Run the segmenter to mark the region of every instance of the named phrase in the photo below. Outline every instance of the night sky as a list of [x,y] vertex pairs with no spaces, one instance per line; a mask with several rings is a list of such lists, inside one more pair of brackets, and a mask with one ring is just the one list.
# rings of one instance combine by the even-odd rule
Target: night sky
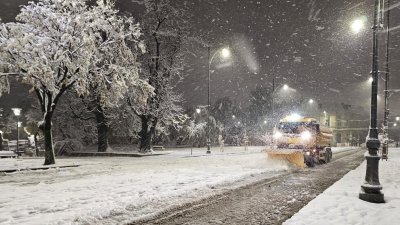
[[[193,31],[211,44],[215,50],[221,47],[229,46],[233,54],[230,60],[222,61],[217,59],[213,61],[212,86],[212,100],[219,97],[230,96],[239,104],[246,104],[249,98],[249,93],[257,86],[271,87],[272,78],[276,76],[278,84],[288,83],[295,95],[315,99],[318,103],[343,102],[368,108],[370,100],[370,87],[367,82],[371,68],[372,31],[371,31],[374,1],[317,0],[262,0],[258,1],[246,0],[204,0],[182,1],[176,0],[174,4],[188,6],[193,17]],[[207,103],[207,51],[197,43],[193,43],[193,55],[188,57],[185,73],[186,77],[177,87],[183,93],[187,106]],[[400,79],[398,74],[400,70],[399,29],[394,29],[391,34],[390,55],[391,53],[392,88],[400,88]],[[18,5],[24,4],[27,0],[1,0],[0,5],[0,17],[5,21],[11,21],[18,11]],[[354,34],[349,26],[354,19],[362,19],[366,21],[365,28],[359,34]],[[137,13],[140,9],[129,0],[117,0],[117,5],[123,9]],[[400,11],[397,6],[391,12],[391,27],[400,26]],[[393,114],[400,114],[399,94],[391,96],[390,102]],[[384,45],[380,47],[382,58],[380,70],[384,72]],[[398,5],[397,1],[392,1],[392,5]],[[382,78],[379,86],[384,87]],[[381,45],[385,42],[382,34]],[[379,93],[383,96],[383,90]]]
[[[192,3],[198,21],[197,26],[203,34],[209,32],[216,47],[228,44],[232,46],[235,52],[235,61],[234,66],[216,70],[213,76],[214,81],[212,89],[216,96],[228,96],[233,95],[242,100],[248,99],[248,92],[254,89],[256,85],[269,86],[273,77],[278,77],[278,83],[286,83],[297,90],[302,97],[318,99],[321,104],[332,101],[368,106],[370,89],[366,81],[370,77],[371,61],[372,32],[370,28],[372,24],[373,1],[345,1],[341,0],[323,1],[308,0],[298,1],[202,1]],[[205,85],[198,85],[205,79],[207,59],[197,59],[204,64],[203,69],[204,75],[193,72],[190,79],[186,79],[181,85],[182,89],[195,90],[188,94],[188,100],[194,99],[205,102],[206,97],[200,94],[207,90]],[[393,73],[392,86],[400,89],[400,80],[396,74],[400,69],[395,62],[400,55],[398,48],[398,31],[393,31],[392,36],[391,52],[393,63],[391,69]],[[350,28],[350,22],[358,18],[366,19],[367,23],[363,32],[355,35]],[[400,12],[396,7],[392,12],[392,23],[394,27],[399,20]],[[391,102],[399,110],[398,98],[392,97]],[[243,52],[250,52],[252,57],[244,56]],[[201,55],[206,58],[206,51]],[[247,47],[248,51],[239,49]]]

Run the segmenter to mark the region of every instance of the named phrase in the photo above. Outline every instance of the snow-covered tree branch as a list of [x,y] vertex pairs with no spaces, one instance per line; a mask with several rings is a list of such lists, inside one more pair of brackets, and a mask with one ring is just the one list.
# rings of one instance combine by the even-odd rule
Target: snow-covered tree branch
[[51,121],[58,102],[63,94],[68,90],[73,90],[79,96],[85,96],[90,93],[96,96],[101,107],[114,104],[117,99],[123,98],[129,86],[141,86],[147,84],[139,80],[136,59],[137,52],[142,45],[139,43],[140,31],[138,24],[134,23],[132,19],[119,17],[108,1],[99,1],[93,6],[87,6],[86,1],[76,0],[44,0],[36,3],[32,2],[22,8],[20,13],[16,18],[18,22],[2,24],[0,28],[0,39],[1,61],[6,62],[10,71],[21,74],[24,82],[31,85],[38,98],[43,115],[43,120],[39,127],[44,130],[45,142],[45,164],[55,164],[51,131],[52,125]]

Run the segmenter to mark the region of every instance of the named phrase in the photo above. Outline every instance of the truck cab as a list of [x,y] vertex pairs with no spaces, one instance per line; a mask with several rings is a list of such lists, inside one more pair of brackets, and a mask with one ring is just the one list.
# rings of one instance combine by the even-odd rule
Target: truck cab
[[[304,152],[305,157],[305,161],[310,160],[317,162],[329,162],[332,156],[330,145],[332,138],[332,132],[330,128],[321,127],[317,120],[313,118],[309,117],[305,117],[294,114],[286,117],[282,119],[274,130],[274,134],[273,136],[275,145],[279,149],[297,149]],[[308,159],[311,157],[313,159]]]

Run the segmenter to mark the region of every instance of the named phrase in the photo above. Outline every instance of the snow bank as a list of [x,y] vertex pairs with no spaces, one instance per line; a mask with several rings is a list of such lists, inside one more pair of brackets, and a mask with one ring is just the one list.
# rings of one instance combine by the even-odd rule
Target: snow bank
[[361,149],[357,147],[332,147],[332,151],[333,153],[337,153],[341,152],[348,151],[356,149]]
[[[250,148],[247,152],[240,148],[232,148],[226,147],[224,153],[219,152],[217,148],[213,148],[213,155],[205,155],[205,149],[195,150],[190,156],[190,149],[181,150],[169,155],[155,156],[144,158],[76,158],[58,159],[58,164],[70,164],[75,163],[82,166],[76,168],[54,169],[42,171],[26,171],[9,174],[5,174],[0,177],[0,224],[41,224],[121,224],[159,212],[164,209],[191,201],[199,197],[217,193],[220,189],[228,187],[234,182],[242,179],[253,174],[268,173],[272,176],[287,169],[286,165],[268,161],[265,153],[260,152],[262,148]],[[42,163],[43,159],[8,159],[0,163],[18,166],[36,165]]]
[[400,168],[400,148],[389,150],[389,157],[388,161],[380,161],[380,181],[383,186],[383,191],[386,203],[382,204],[375,204],[363,201],[358,198],[360,187],[365,177],[366,165],[365,161],[359,167],[345,175],[345,176],[312,201],[291,218],[284,223],[286,225],[292,225],[346,224],[374,224],[387,225],[398,224],[400,220],[400,192],[398,191],[400,184],[400,178],[399,174]]

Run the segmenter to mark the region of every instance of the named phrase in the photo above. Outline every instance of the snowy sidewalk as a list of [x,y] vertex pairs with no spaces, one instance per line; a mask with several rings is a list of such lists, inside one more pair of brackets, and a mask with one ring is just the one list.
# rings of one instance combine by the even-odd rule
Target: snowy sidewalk
[[365,225],[374,224],[387,225],[398,224],[400,220],[400,194],[399,190],[400,184],[400,178],[399,174],[400,168],[400,148],[389,148],[389,161],[380,161],[380,166],[379,170],[380,181],[382,185],[386,203],[382,204],[375,204],[363,201],[358,198],[360,187],[364,180],[366,169],[366,163],[365,161],[356,169],[348,173],[340,180],[326,190],[316,198],[310,202],[296,214],[284,223],[286,225],[308,225],[331,224],[352,225],[359,224]]

